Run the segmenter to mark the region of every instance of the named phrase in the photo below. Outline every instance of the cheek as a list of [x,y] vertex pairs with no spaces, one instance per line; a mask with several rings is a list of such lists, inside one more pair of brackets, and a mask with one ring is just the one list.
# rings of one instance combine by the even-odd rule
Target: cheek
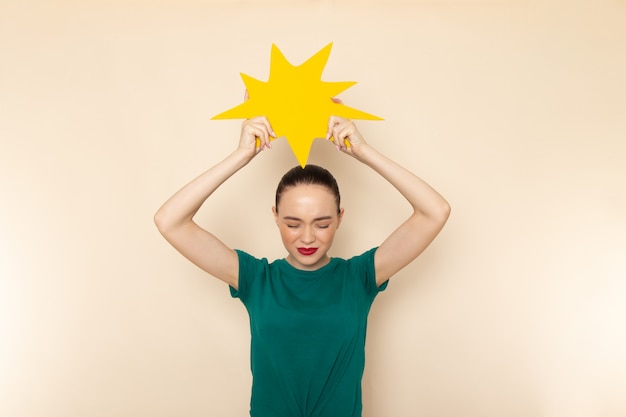
[[280,232],[283,239],[284,240],[290,240],[298,236],[298,234],[297,229],[292,229],[285,226],[281,227],[280,228]]
[[324,229],[319,232],[318,235],[319,238],[325,241],[329,241],[333,240],[335,233],[336,229],[332,229],[328,228],[330,229]]

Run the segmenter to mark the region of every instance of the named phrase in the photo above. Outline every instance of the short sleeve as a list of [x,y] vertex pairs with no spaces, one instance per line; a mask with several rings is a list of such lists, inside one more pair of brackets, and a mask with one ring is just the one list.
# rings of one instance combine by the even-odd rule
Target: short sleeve
[[376,283],[376,275],[374,258],[378,246],[367,251],[362,254],[351,259],[357,271],[358,276],[362,277],[363,283],[367,293],[370,297],[374,298],[379,292],[383,291],[387,288],[388,280],[379,286]]
[[262,262],[251,255],[243,251],[236,249],[236,252],[238,256],[239,271],[238,276],[238,288],[236,289],[231,286],[229,286],[231,297],[238,298],[243,302],[246,300],[250,286],[250,281],[255,275],[255,270],[262,266],[258,265]]

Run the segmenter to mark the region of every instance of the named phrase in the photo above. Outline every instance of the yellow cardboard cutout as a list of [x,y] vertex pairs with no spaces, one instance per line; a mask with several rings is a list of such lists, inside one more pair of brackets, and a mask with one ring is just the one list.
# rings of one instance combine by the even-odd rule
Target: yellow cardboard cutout
[[315,139],[325,137],[328,129],[328,120],[331,115],[354,119],[381,120],[381,118],[332,101],[331,99],[357,82],[325,82],[320,80],[332,47],[331,43],[299,66],[294,66],[289,63],[276,45],[272,44],[270,73],[268,82],[263,82],[241,73],[243,81],[248,91],[249,100],[212,118],[213,119],[223,119],[252,118],[258,116],[267,116],[277,137],[285,137],[302,168],[306,165],[312,144]]

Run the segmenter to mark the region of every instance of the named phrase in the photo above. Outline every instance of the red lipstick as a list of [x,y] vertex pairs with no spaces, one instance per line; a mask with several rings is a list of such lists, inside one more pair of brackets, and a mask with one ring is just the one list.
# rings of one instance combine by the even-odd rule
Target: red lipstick
[[318,249],[316,248],[311,248],[299,247],[301,248],[297,248],[298,252],[303,255],[308,256],[310,256],[316,253]]

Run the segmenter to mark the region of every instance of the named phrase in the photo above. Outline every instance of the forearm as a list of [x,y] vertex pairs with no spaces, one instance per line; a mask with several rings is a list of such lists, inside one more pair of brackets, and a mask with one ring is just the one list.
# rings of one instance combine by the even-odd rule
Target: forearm
[[164,203],[155,215],[155,222],[160,232],[163,233],[192,221],[192,219],[202,205],[219,186],[250,161],[250,156],[239,148],[223,160],[193,180],[178,191]]
[[448,216],[450,209],[449,204],[440,194],[424,181],[414,174],[388,158],[369,145],[363,143],[359,148],[358,154],[353,154],[354,157],[371,168],[379,174],[395,187],[407,200],[413,208],[415,213],[431,219],[445,222]]

